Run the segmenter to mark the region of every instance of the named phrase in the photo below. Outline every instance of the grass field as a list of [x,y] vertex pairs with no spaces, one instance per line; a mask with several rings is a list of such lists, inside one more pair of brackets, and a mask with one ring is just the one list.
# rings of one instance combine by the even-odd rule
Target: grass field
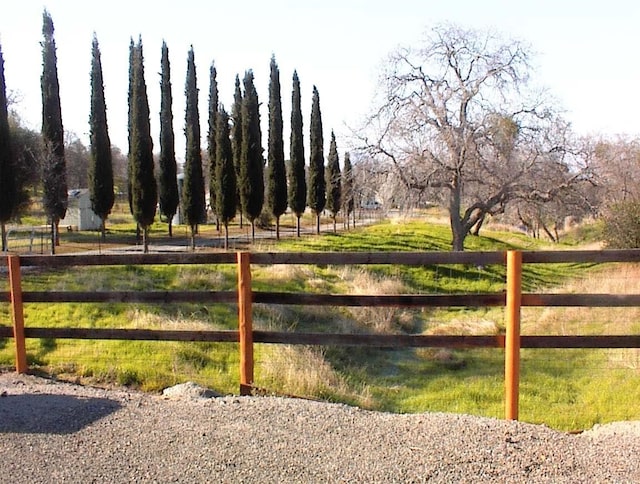
[[[372,409],[396,412],[444,411],[496,417],[504,416],[504,355],[502,350],[385,349],[256,345],[256,384],[272,391],[348,403]],[[520,420],[546,424],[557,429],[576,430],[611,421],[640,418],[640,356],[636,350],[522,350]],[[189,379],[228,394],[238,392],[238,353],[236,344],[58,340],[28,339],[29,366],[66,378],[97,384],[127,384],[152,392]],[[504,288],[504,267],[447,265],[412,268],[393,266],[337,267],[294,266],[256,267],[252,276],[257,290],[368,294],[497,292]],[[467,309],[323,308],[255,305],[254,324],[257,328],[310,331],[411,333],[416,334],[495,334],[504,330],[502,308]],[[234,329],[237,323],[235,306],[222,304],[207,306],[192,304],[157,305],[105,304],[26,305],[26,326],[57,326],[179,329]],[[235,289],[235,266],[170,266],[88,267],[81,270],[26,273],[23,277],[24,290],[118,290]],[[447,227],[422,220],[386,221],[349,231],[275,241],[261,239],[252,250],[311,251],[410,251],[449,250],[451,237]],[[639,292],[640,268],[633,265],[538,264],[525,267],[524,282],[525,291],[544,289],[565,292]],[[522,334],[637,334],[640,329],[640,309],[524,308]],[[549,247],[542,242],[517,233],[486,230],[481,237],[468,237],[466,250],[536,249]],[[0,364],[10,366],[13,361],[12,340],[0,340]],[[97,235],[63,234],[63,246],[79,242],[72,239]],[[110,235],[121,229],[124,240],[131,236],[132,227],[115,226]],[[571,237],[564,248],[580,247],[579,237]],[[0,315],[9,325],[8,305],[3,304]],[[206,226],[200,233],[204,238],[212,229]]]

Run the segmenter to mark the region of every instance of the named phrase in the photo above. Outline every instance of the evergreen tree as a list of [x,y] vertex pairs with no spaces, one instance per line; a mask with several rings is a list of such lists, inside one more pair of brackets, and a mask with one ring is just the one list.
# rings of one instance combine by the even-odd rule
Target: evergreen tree
[[223,107],[221,107],[216,117],[216,139],[215,176],[215,188],[216,212],[225,229],[225,250],[229,248],[228,226],[229,222],[233,219],[236,213],[237,194],[236,177],[233,154],[230,137],[229,117]]
[[216,194],[217,194],[216,181],[217,133],[217,122],[219,98],[217,80],[217,71],[213,62],[210,68],[210,82],[208,112],[208,149],[207,151],[209,163],[209,205],[216,218],[216,222],[219,230],[220,217],[217,211]]
[[175,140],[173,126],[172,101],[172,90],[170,76],[170,67],[168,47],[163,40],[161,59],[161,80],[160,84],[161,92],[160,127],[159,186],[159,206],[161,215],[167,220],[169,236],[172,237],[172,226],[173,218],[177,211],[179,203],[179,195],[177,177],[177,167],[175,155]]
[[133,50],[133,82],[130,108],[131,120],[129,155],[131,198],[131,205],[133,217],[142,231],[144,252],[148,253],[149,237],[149,226],[153,223],[156,211],[157,199],[157,188],[154,173],[153,144],[150,132],[150,116],[146,85],[144,75],[144,63],[142,42],[140,39]]
[[240,80],[237,74],[235,80],[234,102],[232,108],[232,121],[231,136],[233,159],[236,176],[236,205],[240,210],[240,227],[242,230],[243,222],[239,182],[240,178],[240,170],[242,155],[242,94]]
[[90,195],[92,210],[101,218],[101,230],[103,241],[106,233],[105,226],[106,219],[111,212],[115,199],[114,192],[112,159],[110,137],[109,139],[101,60],[101,56],[97,38],[94,33],[92,45],[91,92],[90,133],[90,150],[91,154],[89,170],[90,190]]
[[53,23],[50,15],[46,9],[43,14],[43,40],[42,44],[43,62],[43,73],[41,78],[42,100],[42,130],[44,149],[43,178],[43,206],[51,222],[51,253],[55,255],[55,248],[59,241],[58,232],[58,226],[60,219],[64,218],[67,208],[67,194],[66,169],[64,147],[64,132],[62,123],[57,70],[57,58]]
[[319,100],[319,94],[317,89],[314,85],[313,90],[310,135],[310,153],[308,197],[308,204],[316,216],[316,232],[320,234],[320,216],[325,207],[326,201],[326,189],[324,167],[323,144],[323,135],[321,115]]
[[276,220],[276,239],[280,239],[280,216],[287,210],[287,185],[284,152],[282,107],[281,102],[281,90],[279,76],[279,70],[274,57],[272,55],[270,67],[269,99],[268,166],[267,193],[269,207]]
[[[342,174],[342,190],[343,212],[347,230],[349,227],[349,218],[354,209],[355,188],[354,183],[353,169],[351,164],[349,152],[346,152],[344,158],[344,168]],[[355,218],[354,220],[354,228],[355,226]]]
[[291,123],[289,184],[288,189],[289,205],[296,216],[297,222],[297,236],[300,237],[300,219],[305,210],[307,193],[303,136],[303,121],[301,107],[301,96],[299,79],[296,71],[294,71],[293,78]]
[[2,244],[2,252],[8,251],[7,240],[6,223],[10,220],[14,213],[17,202],[17,194],[15,170],[15,162],[9,125],[7,103],[4,69],[4,61],[1,46],[0,49],[0,224]]
[[243,82],[244,88],[244,93],[242,105],[242,138],[239,182],[242,210],[252,224],[252,240],[255,240],[255,219],[260,215],[264,201],[264,163],[262,152],[258,96],[254,84],[253,72],[249,70],[245,74]]
[[195,237],[198,225],[206,221],[205,195],[200,138],[197,82],[193,46],[188,53],[187,72],[185,90],[186,101],[185,122],[186,148],[184,171],[184,184],[182,194],[182,208],[186,224],[190,226],[191,232],[191,243],[193,250],[195,246]]
[[133,101],[135,56],[136,48],[132,37],[130,38],[129,53],[129,73],[128,96],[128,143],[129,151],[127,155],[127,193],[130,212],[133,213],[132,196],[132,187],[131,183],[132,179],[131,154],[132,139],[133,119]]
[[341,208],[341,199],[342,195],[341,190],[341,175],[339,163],[339,159],[334,132],[332,130],[331,137],[326,174],[327,196],[327,207],[332,215],[334,232],[336,232],[336,217]]
[[21,125],[19,119],[9,114],[9,124],[12,154],[14,159],[11,176],[14,180],[16,199],[13,217],[28,210],[31,205],[31,194],[41,186],[42,138],[41,132],[33,130]]
[[[133,215],[133,190],[132,186],[133,174],[131,163],[131,151],[130,151],[132,144],[133,115],[133,94],[135,83],[134,77],[135,71],[135,56],[136,48],[133,38],[130,38],[129,53],[129,74],[128,97],[128,141],[129,151],[127,157],[127,194],[130,211]],[[140,243],[141,235],[140,226],[136,223],[136,243]]]

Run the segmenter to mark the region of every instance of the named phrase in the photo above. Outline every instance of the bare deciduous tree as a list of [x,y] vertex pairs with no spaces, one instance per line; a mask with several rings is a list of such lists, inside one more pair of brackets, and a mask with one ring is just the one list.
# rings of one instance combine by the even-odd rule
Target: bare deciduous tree
[[379,106],[360,134],[369,154],[396,172],[406,189],[429,194],[430,199],[443,204],[448,209],[453,241],[452,250],[463,250],[465,237],[488,216],[503,212],[507,204],[517,199],[524,200],[551,201],[569,187],[584,182],[587,176],[585,163],[571,147],[572,137],[567,125],[556,115],[544,93],[529,89],[529,54],[526,46],[515,40],[505,41],[495,33],[466,30],[449,24],[434,27],[421,48],[400,48],[391,55],[381,83],[383,90]]
[[640,200],[640,187],[637,182],[640,177],[640,139],[625,138],[620,136],[612,139],[595,139],[591,140],[594,159],[593,165],[599,179],[602,180],[599,192],[599,200],[604,206],[623,202]]
[[67,175],[67,183],[70,188],[89,188],[89,162],[91,154],[89,149],[80,139],[76,133],[67,131],[65,134],[65,152]]

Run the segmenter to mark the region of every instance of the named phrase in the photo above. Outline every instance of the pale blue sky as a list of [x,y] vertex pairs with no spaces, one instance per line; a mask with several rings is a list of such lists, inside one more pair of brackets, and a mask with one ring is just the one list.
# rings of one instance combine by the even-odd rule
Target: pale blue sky
[[422,0],[390,0],[254,1],[232,2],[183,0],[123,1],[49,0],[43,3],[26,0],[5,3],[0,21],[0,40],[5,61],[5,76],[8,89],[20,92],[19,112],[32,128],[40,129],[41,103],[40,95],[42,10],[46,6],[54,21],[64,129],[77,133],[86,142],[88,137],[90,52],[93,32],[97,33],[102,55],[111,142],[126,152],[128,50],[130,37],[142,36],[154,143],[158,145],[160,49],[163,38],[170,49],[174,103],[173,107],[178,157],[183,158],[184,85],[188,47],[193,43],[198,74],[202,130],[205,134],[210,63],[216,61],[221,101],[230,109],[235,75],[251,67],[262,106],[261,117],[266,121],[270,56],[274,53],[280,69],[285,126],[288,130],[292,73],[297,69],[301,82],[306,135],[313,84],[319,88],[327,151],[330,129],[336,130],[339,151],[349,148],[346,125],[354,127],[369,110],[378,73],[386,55],[398,45],[416,44],[430,26],[446,21],[473,28],[493,28],[507,36],[524,40],[533,47],[536,82],[550,89],[578,133],[627,134],[637,136],[640,131],[640,53],[640,3],[620,0],[598,1],[559,0],[515,1],[502,0],[433,2]]

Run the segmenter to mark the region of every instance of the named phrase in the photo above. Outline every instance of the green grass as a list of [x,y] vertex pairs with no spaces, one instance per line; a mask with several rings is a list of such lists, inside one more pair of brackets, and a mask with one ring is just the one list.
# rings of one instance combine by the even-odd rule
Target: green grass
[[[501,418],[504,414],[504,353],[497,349],[468,350],[282,347],[274,345],[256,345],[256,384],[278,392],[322,398],[391,412],[460,412]],[[611,350],[523,350],[520,404],[520,419],[570,431],[620,419],[640,419],[640,364],[636,353],[615,353]],[[189,379],[223,392],[237,392],[239,355],[236,344],[30,339],[27,343],[29,365],[63,377],[98,383],[126,384],[152,392]],[[484,293],[504,290],[504,266],[434,265],[420,268],[385,265],[355,267],[257,266],[252,273],[254,289],[299,292],[347,293],[357,291],[420,293]],[[255,305],[254,324],[258,329],[340,332],[389,331],[411,333],[494,334],[502,330],[503,313],[501,308],[461,309],[329,308]],[[27,304],[25,308],[26,326],[53,326],[194,329],[235,329],[236,305],[175,304],[171,305],[89,304]],[[165,266],[93,267],[63,271],[32,271],[22,276],[25,291],[67,290],[235,290],[236,270],[235,266]],[[447,226],[414,221],[403,223],[386,222],[337,234],[285,239],[276,244],[261,241],[254,250],[305,251],[405,251],[450,250],[451,236]],[[578,313],[563,313],[553,319],[540,307],[523,310],[523,331],[530,334],[597,333],[614,327],[601,312],[594,321]],[[534,264],[525,266],[523,285],[526,291],[563,286],[578,276],[596,275],[608,267],[585,264]],[[545,243],[516,233],[483,231],[483,237],[468,237],[465,249],[480,251],[549,248]],[[0,340],[0,365],[13,364],[12,340]],[[0,305],[0,318],[9,324],[8,304]],[[582,235],[569,238],[565,248],[575,247]],[[639,331],[637,322],[620,331]]]

